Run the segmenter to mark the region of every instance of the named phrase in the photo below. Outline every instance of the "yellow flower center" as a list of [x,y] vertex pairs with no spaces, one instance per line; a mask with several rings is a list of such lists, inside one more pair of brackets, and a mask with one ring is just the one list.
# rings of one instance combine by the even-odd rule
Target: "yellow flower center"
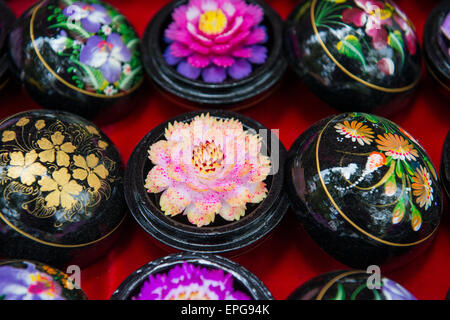
[[220,147],[215,144],[213,140],[212,142],[207,141],[206,143],[202,143],[198,146],[194,147],[192,159],[192,163],[196,170],[200,173],[206,175],[213,173],[218,169],[222,167],[223,163],[224,156],[222,151]]
[[204,33],[208,35],[217,35],[223,32],[227,26],[228,21],[226,16],[221,9],[212,11],[208,11],[202,14],[199,21],[199,29]]
[[392,15],[392,10],[386,9],[382,9],[376,8],[378,9],[371,10],[369,13],[369,14],[374,16],[380,20],[385,20],[389,19]]

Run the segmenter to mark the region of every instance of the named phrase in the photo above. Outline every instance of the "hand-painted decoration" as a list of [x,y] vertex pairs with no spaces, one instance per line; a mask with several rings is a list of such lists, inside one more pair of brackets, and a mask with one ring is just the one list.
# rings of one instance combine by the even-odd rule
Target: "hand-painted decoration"
[[219,269],[210,269],[185,262],[183,264],[174,266],[168,273],[151,275],[143,285],[139,293],[133,300],[252,300],[249,296],[242,292],[234,289],[234,277]]
[[157,142],[149,147],[149,158],[154,165],[147,176],[145,187],[150,193],[158,193],[163,192],[160,199],[160,205],[165,214],[172,217],[184,212],[190,223],[200,227],[214,222],[216,213],[227,221],[238,220],[246,214],[246,204],[259,203],[265,199],[268,191],[264,182],[271,169],[271,163],[269,158],[261,153],[261,140],[259,136],[243,129],[242,123],[234,119],[228,119],[224,120],[202,114],[189,123],[178,123],[170,124],[165,133],[165,139]]
[[268,55],[268,50],[265,44],[268,40],[268,35],[265,27],[261,24],[264,18],[264,10],[256,4],[248,4],[243,0],[191,0],[188,4],[182,5],[175,9],[172,15],[173,22],[169,26],[165,32],[165,39],[169,43],[164,55],[167,63],[175,67],[180,74],[191,79],[201,79],[208,83],[222,83],[228,79],[235,80],[240,80],[250,75],[256,66],[264,64]]

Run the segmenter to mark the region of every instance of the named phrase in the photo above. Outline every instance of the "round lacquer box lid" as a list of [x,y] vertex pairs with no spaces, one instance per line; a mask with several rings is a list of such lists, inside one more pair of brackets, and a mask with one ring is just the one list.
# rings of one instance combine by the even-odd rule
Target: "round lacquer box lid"
[[374,274],[358,270],[347,270],[345,271],[336,271],[321,275],[305,283],[295,290],[288,298],[288,300],[417,300],[413,295],[399,284],[394,281],[380,275],[378,276]]
[[443,209],[441,188],[436,172],[430,158],[416,140],[406,131],[387,119],[364,113],[347,113],[324,119],[315,124],[300,136],[291,148],[287,165],[287,187],[294,210],[308,233],[324,250],[341,262],[352,267],[364,269],[371,265],[382,265],[388,268],[394,268],[404,264],[421,252],[431,241],[439,225]]
[[116,148],[109,138],[91,123],[78,116],[56,111],[40,110],[20,113],[3,120],[0,124],[0,205],[2,209],[0,213],[0,256],[6,258],[37,260],[60,267],[70,263],[84,266],[101,256],[108,248],[117,234],[116,230],[121,224],[125,216],[125,204],[123,195],[122,164],[120,156]]
[[134,29],[123,15],[107,3],[94,0],[78,1],[46,0],[38,3],[25,12],[17,21],[9,38],[11,67],[32,98],[46,108],[73,112],[89,119],[107,122],[119,119],[134,107],[131,97],[143,81],[143,71],[140,59],[139,39]]
[[286,22],[285,41],[287,57],[292,67],[318,97],[339,110],[348,111],[379,112],[383,114],[392,114],[407,104],[411,93],[418,83],[421,75],[421,52],[414,27],[403,11],[392,1],[355,1],[302,0],[293,11]]
[[32,261],[18,260],[0,260],[0,300],[87,300],[88,298],[84,292],[80,288],[74,279],[67,274],[59,270],[42,263]]
[[163,95],[181,105],[190,109],[205,109],[210,108],[235,110],[249,107],[258,103],[270,95],[278,86],[287,66],[283,51],[282,38],[283,19],[267,4],[259,0],[235,0],[201,2],[193,0],[176,0],[170,2],[156,14],[147,27],[142,42],[143,61],[146,70]]
[[0,1],[0,90],[4,88],[9,81],[8,62],[6,52],[7,52],[6,48],[7,42],[6,40],[9,30],[15,19],[15,15],[4,1]]
[[447,205],[450,205],[450,150],[450,130],[447,134],[444,144],[442,152],[442,157],[441,161],[440,174],[441,181],[444,191],[445,194],[448,201]]
[[135,271],[124,281],[112,295],[111,300],[272,300],[273,298],[266,286],[252,273],[242,266],[226,258],[219,256],[194,253],[180,253],[167,256],[153,261]]
[[424,57],[428,72],[431,76],[440,86],[447,98],[450,97],[450,1],[442,1],[435,7],[428,18],[425,26],[423,43],[424,53]]
[[206,112],[195,112],[187,113],[171,119],[150,131],[137,145],[128,162],[125,175],[125,196],[129,209],[139,225],[169,251],[178,250],[208,253],[239,252],[265,238],[281,221],[289,205],[287,195],[284,191],[284,164],[286,151],[275,133],[255,120],[229,111],[210,110]]

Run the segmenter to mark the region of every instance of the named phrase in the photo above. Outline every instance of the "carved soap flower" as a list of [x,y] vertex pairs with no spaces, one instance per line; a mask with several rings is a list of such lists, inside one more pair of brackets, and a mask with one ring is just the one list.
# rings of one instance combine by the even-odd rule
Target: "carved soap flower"
[[187,5],[183,5],[175,9],[172,15],[173,21],[165,32],[165,38],[170,43],[164,55],[168,65],[177,66],[177,71],[184,76],[191,79],[197,79],[201,76],[204,81],[210,83],[220,83],[226,80],[228,76],[237,81],[250,75],[254,65],[264,64],[267,58],[267,48],[263,45],[267,40],[267,33],[265,27],[260,25],[264,16],[264,12],[259,6],[247,3],[243,0],[190,0]]
[[258,203],[265,199],[268,191],[264,182],[270,171],[271,167],[270,158],[260,153],[261,141],[259,136],[244,130],[242,123],[233,119],[220,119],[203,114],[198,116],[190,123],[178,123],[170,124],[165,133],[166,140],[158,141],[149,148],[149,158],[155,165],[148,174],[145,186],[151,194],[163,192],[160,201],[160,205],[165,214],[169,216],[174,216],[184,212],[190,222],[200,227],[207,225],[214,221],[216,213],[228,221],[238,220],[245,215],[247,203]]
[[147,281],[143,285],[140,292],[133,300],[250,300],[250,297],[243,293],[234,289],[234,280],[231,274],[225,274],[223,270],[211,270],[185,262],[183,265],[174,267],[166,274],[151,275]]

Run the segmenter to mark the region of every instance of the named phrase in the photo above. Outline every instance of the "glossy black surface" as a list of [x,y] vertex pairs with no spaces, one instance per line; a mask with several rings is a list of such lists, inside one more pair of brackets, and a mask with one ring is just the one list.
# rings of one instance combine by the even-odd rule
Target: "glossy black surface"
[[7,5],[4,1],[0,1],[0,90],[4,88],[9,81],[9,75],[7,55],[7,48],[6,50],[7,44],[6,39],[11,27],[14,22],[16,18],[14,14]]
[[233,112],[217,110],[208,110],[204,112],[190,112],[171,119],[150,131],[140,142],[133,152],[128,162],[125,175],[125,197],[129,208],[133,216],[142,228],[161,243],[170,248],[194,252],[212,253],[235,252],[240,249],[246,248],[267,236],[279,223],[288,209],[289,203],[283,186],[284,176],[284,163],[287,151],[277,137],[269,129],[267,137],[263,137],[263,145],[267,146],[268,156],[278,157],[279,169],[275,175],[269,175],[266,180],[269,192],[266,199],[256,205],[249,205],[245,216],[238,221],[227,222],[221,218],[216,219],[214,223],[200,228],[189,223],[186,217],[181,215],[175,218],[169,218],[161,211],[156,194],[149,194],[144,187],[146,177],[152,165],[148,157],[149,146],[162,139],[169,123],[180,122],[189,122],[202,113],[208,113],[214,117],[225,119],[233,118],[242,122],[245,130],[254,129],[257,133],[261,129],[268,129],[255,120]]
[[[83,44],[94,34],[82,30],[78,33],[79,28],[69,29],[61,27],[54,27],[57,23],[53,9],[57,7],[62,9],[67,6],[62,0],[46,0],[36,4],[27,10],[15,23],[9,37],[9,63],[16,80],[22,83],[28,93],[37,103],[45,108],[71,112],[82,116],[97,123],[108,123],[119,120],[128,114],[135,106],[137,90],[141,82],[112,96],[102,92],[109,84],[105,85],[102,80],[101,89],[94,90],[93,85],[87,74],[82,72],[77,57],[75,61],[67,52],[67,48],[60,52],[54,49],[64,33],[70,38]],[[123,19],[117,19],[119,25],[126,25],[129,33],[128,28],[132,28],[124,17]],[[97,69],[90,72],[97,81],[101,81],[96,78],[99,74]],[[88,0],[92,3],[102,3],[98,1]],[[138,52],[136,60],[140,63]],[[142,74],[138,77],[142,80]]]
[[178,253],[155,260],[138,269],[125,280],[112,295],[111,300],[130,300],[138,294],[143,284],[149,276],[166,273],[176,265],[180,265],[185,262],[212,269],[220,269],[232,275],[234,279],[235,289],[243,292],[250,296],[253,300],[272,300],[273,298],[271,294],[264,284],[253,274],[245,268],[230,260],[220,256],[194,253]]
[[423,40],[424,58],[429,75],[439,84],[441,90],[448,99],[450,98],[450,56],[448,51],[450,47],[450,41],[446,38],[441,30],[441,27],[446,17],[450,12],[450,1],[446,0],[447,1],[441,1],[431,13],[427,20],[425,27]]
[[450,131],[449,131],[446,137],[443,148],[442,153],[441,165],[440,170],[440,177],[444,192],[447,198],[447,205],[450,205]]
[[[390,17],[381,25],[380,30],[384,30],[389,19],[391,33],[397,31],[401,33],[403,43],[401,53],[385,40],[381,49],[377,50],[372,43],[372,39],[366,32],[370,22],[377,21],[376,10],[372,13],[366,12],[353,1],[341,2],[322,0],[302,0],[289,16],[285,24],[284,39],[286,55],[290,65],[311,90],[321,99],[340,111],[360,111],[387,115],[395,113],[407,105],[421,75],[421,57],[419,44],[415,40],[415,49],[414,54],[410,53],[406,44],[405,33],[393,20],[394,14],[390,8]],[[343,23],[344,7],[359,13],[365,22],[360,28],[351,22]],[[393,64],[393,73],[388,75],[379,70],[378,63],[383,59],[389,59]],[[356,43],[351,41],[345,42],[348,37],[357,37]],[[342,43],[348,43],[348,51],[344,55],[345,47]],[[391,92],[390,89],[401,89],[397,92]],[[325,9],[330,10],[327,14]],[[389,1],[380,1],[384,3]]]
[[[408,133],[387,119],[366,114],[355,113],[339,115],[321,120],[301,135],[291,147],[286,165],[287,188],[294,211],[308,233],[326,252],[341,262],[355,268],[365,268],[370,265],[377,265],[392,269],[403,265],[422,252],[431,241],[439,225],[443,209],[441,188],[433,166],[425,152]],[[341,133],[343,126],[352,126],[359,127],[359,133],[365,136],[364,146]],[[400,149],[394,145],[394,141],[402,141],[403,151],[408,150],[414,158],[396,159],[387,154]],[[419,193],[425,195],[426,189],[418,179],[422,172],[427,175],[427,180],[431,186],[430,198],[420,198]],[[376,159],[380,162],[375,167]]]
[[73,280],[66,273],[40,262],[24,260],[0,260],[0,282],[2,286],[0,290],[0,300],[88,300],[88,298],[81,288],[77,288]]
[[238,81],[228,81],[218,84],[211,84],[198,80],[191,80],[179,74],[167,64],[163,56],[164,32],[169,24],[171,15],[175,8],[188,2],[187,0],[176,0],[171,2],[157,13],[148,25],[142,40],[143,63],[148,74],[166,97],[187,108],[194,109],[215,108],[236,110],[252,106],[263,100],[275,90],[287,67],[287,63],[284,57],[282,45],[282,32],[283,22],[280,16],[268,5],[264,1],[256,0],[249,0],[248,3],[253,3],[263,8],[265,16],[262,23],[267,29],[269,36],[268,46],[269,50],[269,56],[265,64],[259,67],[248,77]]
[[[408,291],[393,281],[383,277],[380,279],[375,279],[371,273],[367,273],[363,271],[353,270],[337,271],[321,275],[308,281],[295,290],[287,299],[290,300],[417,300]],[[371,288],[367,285],[374,285],[379,282],[379,288]]]
[[112,243],[117,234],[116,230],[123,221],[126,209],[123,194],[123,170],[120,155],[112,141],[93,124],[78,116],[68,113],[45,110],[24,112],[10,117],[0,122],[0,202],[2,210],[0,216],[0,256],[6,258],[38,260],[59,267],[71,263],[87,265],[102,255]]

